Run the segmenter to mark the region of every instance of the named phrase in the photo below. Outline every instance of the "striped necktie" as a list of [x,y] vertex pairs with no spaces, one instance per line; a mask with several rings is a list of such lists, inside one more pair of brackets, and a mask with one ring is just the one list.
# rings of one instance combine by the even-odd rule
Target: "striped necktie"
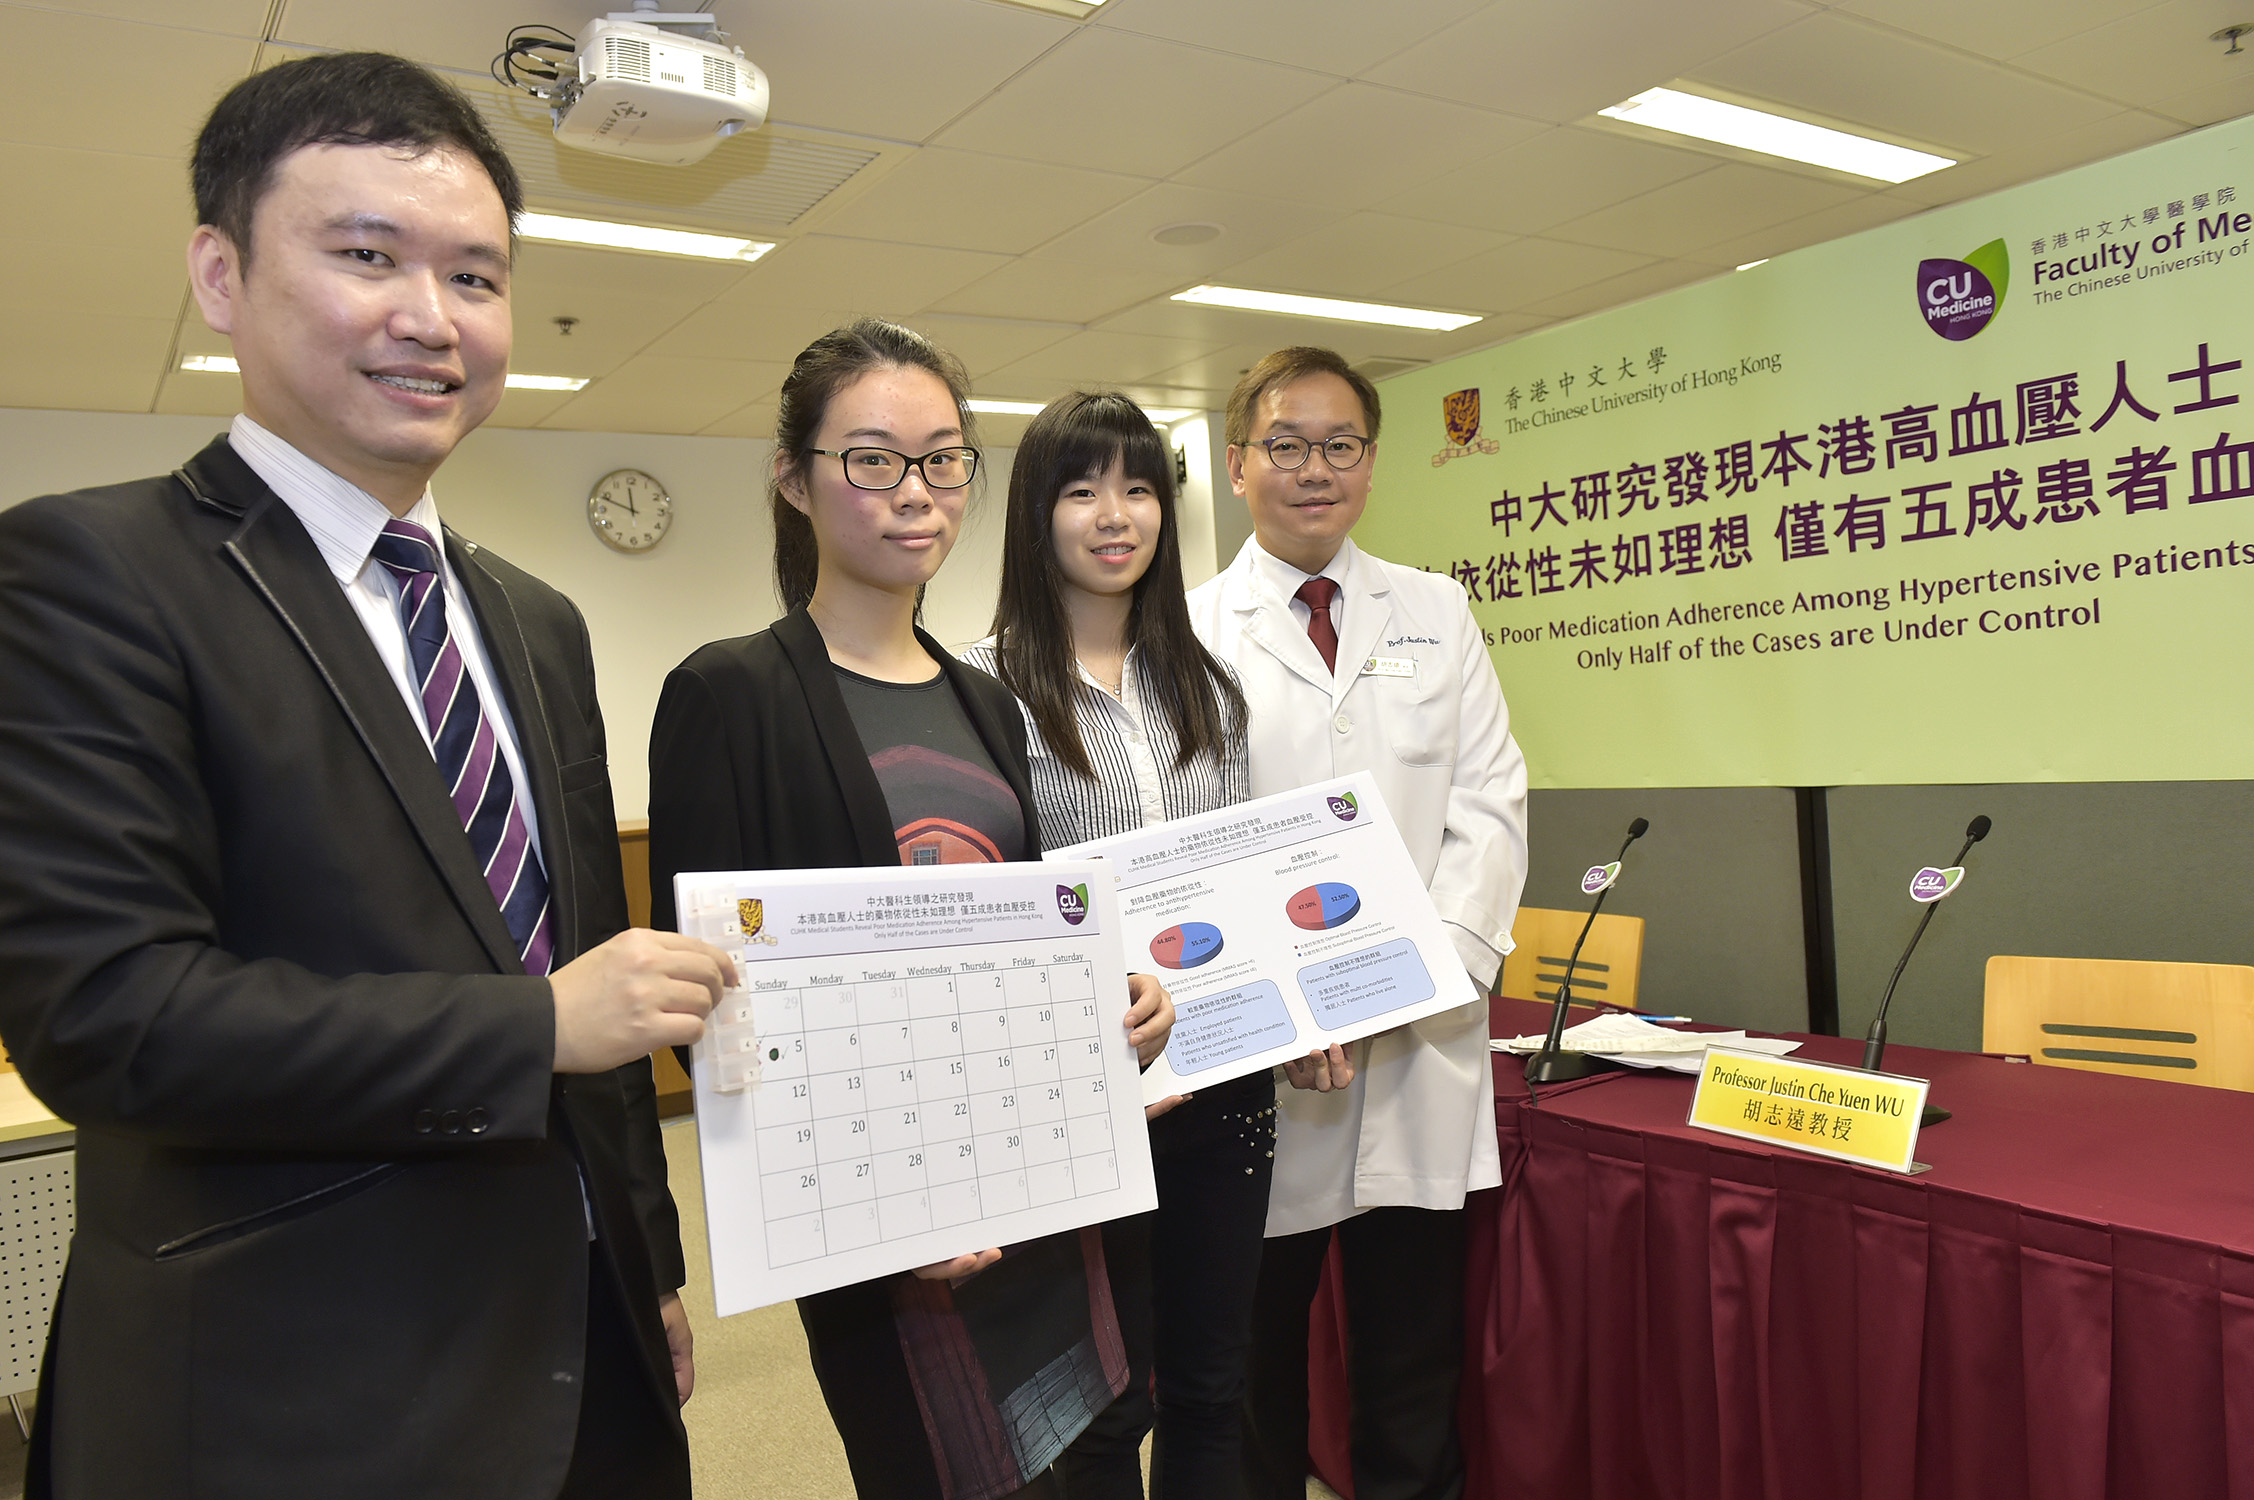
[[373,547],[373,556],[400,585],[399,609],[431,739],[434,757],[528,974],[544,977],[550,970],[553,950],[548,884],[515,793],[509,767],[449,624],[439,572],[441,558],[429,532],[415,523],[396,519],[387,522]]

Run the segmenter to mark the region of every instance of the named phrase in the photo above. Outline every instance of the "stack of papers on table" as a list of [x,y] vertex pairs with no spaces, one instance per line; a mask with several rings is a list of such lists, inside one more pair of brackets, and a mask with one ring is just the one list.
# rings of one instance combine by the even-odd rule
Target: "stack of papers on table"
[[[1744,1031],[1677,1032],[1626,1013],[1606,1013],[1564,1030],[1561,1040],[1562,1050],[1596,1055],[1626,1066],[1697,1074],[1704,1051],[1712,1045],[1779,1056],[1797,1051],[1801,1043],[1782,1039],[1751,1037]],[[1492,1050],[1531,1055],[1541,1050],[1545,1037],[1541,1034],[1490,1040]]]

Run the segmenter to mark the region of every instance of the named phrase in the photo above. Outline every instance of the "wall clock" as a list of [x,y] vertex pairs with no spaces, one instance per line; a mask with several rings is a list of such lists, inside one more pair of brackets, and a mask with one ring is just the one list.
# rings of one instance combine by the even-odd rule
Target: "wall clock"
[[618,551],[632,553],[648,552],[667,534],[673,515],[673,503],[661,483],[643,471],[622,468],[605,475],[591,490],[587,504],[588,521],[596,536]]

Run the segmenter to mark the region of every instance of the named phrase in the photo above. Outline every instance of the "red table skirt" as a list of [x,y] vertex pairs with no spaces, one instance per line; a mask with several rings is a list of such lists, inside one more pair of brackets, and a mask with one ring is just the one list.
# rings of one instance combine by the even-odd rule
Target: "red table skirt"
[[[2254,1495],[2254,1234],[2227,1245],[2043,1209],[1928,1178],[1902,1178],[1679,1129],[1690,1080],[1633,1075],[1546,1091],[1539,1110],[1520,1096],[1497,1100],[1504,1187],[1472,1196],[1462,1423],[1471,1497],[1748,1497],[2027,1500]],[[1315,1309],[1311,1373],[1315,1469],[1350,1496],[1341,1316],[1327,1286]],[[2248,1135],[2205,1142],[2201,1169],[2226,1189],[2234,1226],[2246,1195]],[[2228,1124],[2254,1123],[2254,1100],[2214,1101]],[[2209,1097],[2220,1092],[2107,1078],[2098,1082]],[[1984,1150],[1977,1126],[1962,1133],[1960,1156]],[[1926,1138],[1938,1158],[1948,1124]]]

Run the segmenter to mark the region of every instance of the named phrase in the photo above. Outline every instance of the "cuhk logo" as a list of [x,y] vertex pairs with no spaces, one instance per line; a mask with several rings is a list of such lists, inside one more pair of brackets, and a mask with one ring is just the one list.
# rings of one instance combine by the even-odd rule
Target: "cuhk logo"
[[1982,331],[1999,312],[2009,280],[2009,256],[2003,240],[1997,238],[1960,259],[1932,258],[1920,261],[1917,277],[1918,308],[1932,332],[1952,342],[1968,340]]
[[1583,894],[1596,894],[1609,888],[1615,881],[1621,868],[1620,862],[1616,861],[1609,864],[1591,867],[1587,870],[1581,883]]
[[1924,867],[1913,877],[1910,889],[1912,899],[1920,903],[1932,903],[1948,895],[1961,881],[1965,872],[1962,866],[1943,869]]
[[1056,898],[1059,912],[1070,925],[1078,926],[1085,920],[1088,910],[1088,894],[1086,884],[1070,887],[1060,885],[1056,889]]
[[1330,812],[1341,822],[1352,822],[1358,814],[1358,805],[1352,793],[1328,795],[1327,800]]

